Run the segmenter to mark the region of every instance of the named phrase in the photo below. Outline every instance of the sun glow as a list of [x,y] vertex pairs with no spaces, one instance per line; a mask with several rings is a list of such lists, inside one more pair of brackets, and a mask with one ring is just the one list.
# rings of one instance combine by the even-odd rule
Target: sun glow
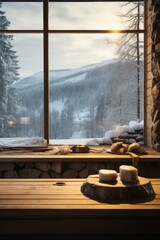
[[114,31],[114,33],[112,33],[108,34],[107,39],[107,43],[112,44],[118,44],[120,40],[121,36],[122,35],[117,33],[120,33],[118,31]]

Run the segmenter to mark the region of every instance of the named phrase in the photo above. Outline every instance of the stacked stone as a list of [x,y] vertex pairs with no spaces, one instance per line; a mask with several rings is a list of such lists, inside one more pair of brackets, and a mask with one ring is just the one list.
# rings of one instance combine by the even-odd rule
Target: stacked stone
[[152,123],[151,134],[153,149],[154,149],[159,152],[160,152],[160,1],[158,0],[150,0],[150,11],[152,11],[152,54],[151,69],[153,77],[152,82],[152,91],[151,89],[153,102],[152,115]]
[[[1,162],[0,165],[0,178],[85,178],[89,175],[98,173],[99,169],[106,168],[106,163],[92,163],[76,162],[70,163],[54,162],[56,163],[50,162],[18,162],[16,163],[10,162],[4,163],[6,162]],[[115,163],[113,163],[112,168],[114,168]]]
[[129,144],[136,142],[142,145],[144,144],[143,129],[139,129],[141,130],[135,130],[134,134],[133,132],[128,132],[124,133],[118,137],[114,138],[112,138],[112,142],[114,143],[117,142],[121,142]]
[[[116,170],[118,173],[120,165],[124,164],[124,162],[118,161],[120,162],[114,161],[113,160],[110,162],[74,162],[70,163],[62,162],[54,162],[56,163],[48,162],[26,162],[8,163],[4,162],[0,163],[0,178],[8,178],[12,179],[19,178],[45,178],[49,179],[66,178],[87,178],[89,175],[94,174],[98,174],[100,169],[107,169]],[[147,177],[156,178],[160,177],[160,163],[156,162],[152,163],[146,162],[139,162],[138,165],[138,171],[140,175],[140,176]],[[130,162],[126,163],[126,164],[130,165],[131,163]]]

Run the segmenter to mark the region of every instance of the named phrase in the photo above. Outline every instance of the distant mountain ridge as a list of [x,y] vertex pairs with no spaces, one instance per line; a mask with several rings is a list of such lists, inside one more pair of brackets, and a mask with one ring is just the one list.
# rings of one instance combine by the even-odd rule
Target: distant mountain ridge
[[[77,134],[78,137],[102,137],[106,130],[113,129],[115,125],[128,123],[131,120],[136,120],[137,92],[137,68],[135,62],[127,61],[122,63],[117,58],[112,60],[108,60],[74,69],[51,70],[49,73],[50,81],[50,114],[51,138],[71,138]],[[39,72],[20,80],[13,84],[17,91],[19,98],[19,115],[29,116],[32,123],[34,120],[34,130],[31,123],[30,126],[29,135],[43,135],[42,133],[43,117],[43,72]],[[141,116],[143,121],[143,62],[141,62],[140,68]]]

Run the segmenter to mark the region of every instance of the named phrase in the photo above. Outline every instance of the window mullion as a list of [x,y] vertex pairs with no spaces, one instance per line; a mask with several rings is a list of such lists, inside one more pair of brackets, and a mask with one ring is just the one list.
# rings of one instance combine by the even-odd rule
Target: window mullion
[[49,59],[48,55],[49,51],[48,42],[49,37],[48,36],[48,0],[44,0],[43,3],[43,30],[44,28],[43,37],[43,42],[44,60],[44,137],[47,141],[48,144],[49,142]]
[[134,33],[143,33],[146,31],[142,29],[143,30],[120,30],[116,29],[118,30],[49,30],[49,33],[71,33],[72,35],[72,33],[76,34],[75,33],[81,34],[85,33],[84,34],[90,33],[97,34],[114,33],[129,33],[127,34]]

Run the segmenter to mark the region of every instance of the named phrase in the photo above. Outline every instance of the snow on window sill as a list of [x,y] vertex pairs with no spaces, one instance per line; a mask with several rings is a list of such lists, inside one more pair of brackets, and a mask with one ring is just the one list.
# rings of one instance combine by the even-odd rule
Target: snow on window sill
[[0,148],[21,147],[42,147],[47,146],[47,141],[43,138],[39,137],[25,138],[18,137],[14,138],[0,138]]

